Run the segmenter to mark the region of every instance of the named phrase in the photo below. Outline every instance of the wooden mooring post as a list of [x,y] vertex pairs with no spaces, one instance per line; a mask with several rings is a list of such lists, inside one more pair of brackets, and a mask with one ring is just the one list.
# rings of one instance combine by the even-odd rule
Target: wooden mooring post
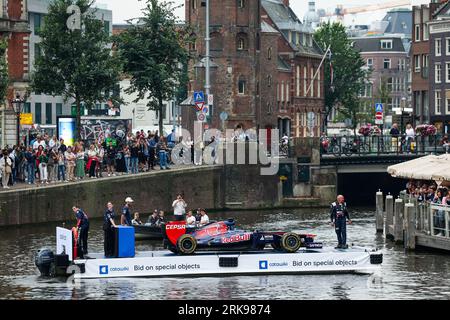
[[404,214],[404,231],[405,229],[404,238],[404,248],[410,250],[411,250],[415,249],[416,235],[416,225],[415,221],[416,217],[416,206],[412,203],[407,203],[406,205],[405,203]]
[[386,208],[385,228],[385,236],[390,238],[393,234],[393,230],[394,216],[394,200],[393,196],[389,194],[389,195],[386,196],[385,210]]
[[403,200],[399,198],[395,200],[394,207],[394,227],[393,234],[395,242],[400,243],[404,242],[403,241]]
[[376,232],[379,233],[383,233],[383,226],[384,228],[383,221],[383,205],[384,207],[383,198],[383,193],[380,191],[379,190],[376,194]]

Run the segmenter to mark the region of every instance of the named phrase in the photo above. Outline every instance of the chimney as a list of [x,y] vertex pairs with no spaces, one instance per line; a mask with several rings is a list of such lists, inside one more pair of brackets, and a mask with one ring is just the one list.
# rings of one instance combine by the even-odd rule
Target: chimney
[[290,6],[290,3],[289,2],[291,1],[287,0],[281,0],[284,5],[288,7]]

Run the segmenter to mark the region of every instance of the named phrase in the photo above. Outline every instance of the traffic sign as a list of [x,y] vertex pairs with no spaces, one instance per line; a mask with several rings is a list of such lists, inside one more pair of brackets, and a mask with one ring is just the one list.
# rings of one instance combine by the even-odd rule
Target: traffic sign
[[194,103],[201,102],[205,103],[204,95],[203,91],[196,91],[198,92],[194,92]]
[[204,106],[202,110],[202,111],[204,114],[208,114],[209,110],[208,106]]
[[213,104],[214,100],[214,96],[211,94],[209,94],[208,97],[208,105],[213,105],[214,103]]
[[206,115],[203,113],[199,113],[197,116],[197,120],[201,122],[204,122],[206,118]]
[[228,118],[228,113],[224,111],[220,113],[220,118],[222,121],[226,121]]
[[204,102],[195,102],[195,106],[198,111],[201,111],[202,110],[204,106]]
[[377,112],[381,112],[382,114],[383,110],[383,104],[381,103],[376,103],[375,106],[375,111]]

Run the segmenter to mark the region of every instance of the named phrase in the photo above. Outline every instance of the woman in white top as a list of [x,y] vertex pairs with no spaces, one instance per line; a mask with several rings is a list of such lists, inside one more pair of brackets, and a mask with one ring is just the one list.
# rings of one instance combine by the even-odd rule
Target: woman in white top
[[203,209],[201,209],[200,212],[201,216],[200,223],[198,224],[202,225],[200,226],[205,225],[209,223],[209,217],[207,215],[205,210]]
[[405,132],[406,136],[406,141],[407,143],[406,150],[408,153],[411,152],[411,142],[413,142],[415,138],[415,130],[412,128],[411,124],[407,124]]
[[94,144],[91,144],[91,145],[88,152],[88,156],[89,172],[89,177],[92,178],[96,178],[95,170],[97,165],[98,159],[98,154]]
[[172,206],[174,209],[174,213],[176,220],[176,221],[180,221],[184,220],[183,217],[183,216],[185,213],[185,209],[187,206],[187,205],[183,198],[181,194],[178,194],[177,197],[178,198],[174,201],[173,202]]
[[3,150],[3,156],[0,160],[0,169],[1,171],[3,188],[8,189],[9,189],[8,183],[9,181],[10,176],[12,173],[12,161],[7,150]]

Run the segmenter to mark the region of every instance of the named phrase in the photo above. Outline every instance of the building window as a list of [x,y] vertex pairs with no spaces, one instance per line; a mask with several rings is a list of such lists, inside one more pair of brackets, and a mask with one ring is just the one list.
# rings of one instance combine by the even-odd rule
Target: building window
[[289,102],[290,100],[290,92],[289,83],[290,82],[286,83],[286,101]]
[[245,50],[245,40],[243,38],[239,38],[238,40],[238,44],[237,49],[240,50]]
[[405,69],[405,59],[399,59],[398,62],[398,69],[402,71],[406,70]]
[[56,103],[56,116],[61,116],[62,114],[62,103]]
[[238,94],[243,94],[241,95],[245,94],[246,88],[246,81],[241,79],[240,81],[239,79],[238,86]]
[[41,124],[42,122],[42,104],[40,103],[35,103],[35,123],[37,124]]
[[39,36],[42,25],[43,15],[38,13],[35,13],[33,14],[34,18],[34,34]]
[[314,69],[312,66],[311,70],[311,74],[310,93],[311,93],[310,96],[313,97],[314,95]]
[[245,6],[245,0],[237,0],[238,4],[238,8],[244,8]]
[[366,64],[368,68],[372,68],[373,66],[373,58],[368,58],[366,62]]
[[109,34],[110,32],[110,22],[108,21],[103,21],[104,25],[104,31]]
[[429,40],[429,26],[427,24],[423,24],[423,40],[425,41]]
[[272,85],[272,77],[273,76],[269,75],[267,77],[267,83],[268,87],[271,87]]
[[415,72],[420,72],[421,67],[420,64],[420,56],[418,55],[414,55],[414,68]]
[[318,85],[317,92],[317,97],[320,98],[321,92],[321,73],[320,71],[318,72],[317,81]]
[[439,63],[437,64],[435,64],[435,83],[441,83],[441,64]]
[[445,93],[446,91],[446,113],[449,114],[450,114],[450,90],[446,90]]
[[267,57],[268,55],[268,60],[271,60],[272,58],[272,47],[269,47],[268,50]]
[[450,55],[450,38],[446,38],[446,55]]
[[392,40],[381,40],[381,49],[392,49]]
[[435,114],[441,114],[441,108],[442,104],[441,91],[437,91],[439,90],[435,91]]
[[442,40],[440,39],[435,39],[435,56],[441,56],[441,54]]
[[36,60],[42,57],[42,51],[40,46],[41,45],[37,43],[34,45],[35,55],[35,60]]
[[191,0],[192,2],[192,9],[195,9],[193,10],[197,9],[197,0]]
[[415,39],[416,43],[418,41],[420,41],[420,26],[421,25],[417,24],[415,26]]
[[446,83],[449,83],[450,81],[450,62],[447,62],[446,65]]
[[46,124],[52,124],[52,103],[46,103]]
[[393,77],[392,79],[391,77],[387,79],[387,88],[389,92],[392,92],[393,90]]
[[306,98],[307,92],[307,68],[308,67],[304,66],[303,71],[303,94]]
[[23,114],[24,113],[31,113],[31,103],[27,102],[24,104]]
[[297,65],[296,70],[296,96],[300,96],[300,66]]
[[383,65],[384,69],[390,69],[391,67],[391,59],[387,58],[384,58]]

